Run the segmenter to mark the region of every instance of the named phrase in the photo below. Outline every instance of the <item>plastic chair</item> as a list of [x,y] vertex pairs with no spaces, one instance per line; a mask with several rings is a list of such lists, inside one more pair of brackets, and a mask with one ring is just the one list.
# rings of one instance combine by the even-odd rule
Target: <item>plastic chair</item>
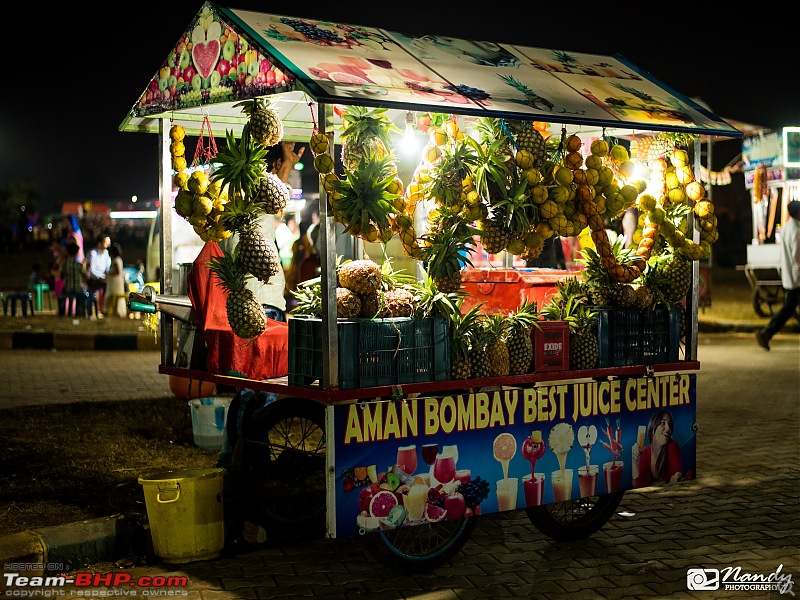
[[30,290],[35,294],[35,309],[40,312],[43,310],[43,296],[46,295],[48,304],[48,310],[52,310],[52,298],[51,298],[49,285],[45,283],[40,283],[38,284],[33,284],[29,286]]
[[[78,292],[65,293],[58,299],[59,309],[59,315],[84,317],[91,316],[92,297],[88,291]],[[93,301],[96,309],[96,300]]]
[[11,315],[12,317],[16,316],[17,305],[17,301],[20,301],[21,305],[22,315],[27,316],[28,309],[30,309],[31,316],[34,316],[34,306],[33,295],[29,292],[6,292],[2,300],[4,316],[8,314],[8,305],[11,304]]

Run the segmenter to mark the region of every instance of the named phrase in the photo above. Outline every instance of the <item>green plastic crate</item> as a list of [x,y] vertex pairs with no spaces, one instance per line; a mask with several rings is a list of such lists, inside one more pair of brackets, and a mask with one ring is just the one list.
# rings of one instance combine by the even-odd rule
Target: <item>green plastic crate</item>
[[662,307],[643,311],[641,322],[641,360],[642,364],[651,364],[671,362],[677,362],[679,358],[680,334],[680,309],[676,306],[670,308]]
[[[450,379],[450,361],[449,322],[441,319],[390,318],[386,319],[357,319],[337,321],[339,340],[339,390]],[[310,386],[322,378],[322,319],[291,317],[289,321],[289,340],[288,381],[290,385]]]

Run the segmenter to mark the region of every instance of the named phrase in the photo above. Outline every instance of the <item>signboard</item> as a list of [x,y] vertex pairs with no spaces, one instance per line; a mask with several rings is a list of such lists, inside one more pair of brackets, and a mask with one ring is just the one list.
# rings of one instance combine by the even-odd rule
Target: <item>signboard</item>
[[696,373],[605,380],[555,381],[524,388],[506,387],[427,398],[411,398],[344,404],[332,407],[335,462],[335,487],[329,490],[329,506],[335,506],[335,536],[339,536],[495,512],[695,478],[696,444]]

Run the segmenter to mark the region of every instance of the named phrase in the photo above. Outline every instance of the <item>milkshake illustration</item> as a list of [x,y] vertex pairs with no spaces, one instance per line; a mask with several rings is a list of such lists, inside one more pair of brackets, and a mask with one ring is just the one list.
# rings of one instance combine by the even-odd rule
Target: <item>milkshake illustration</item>
[[548,444],[550,448],[556,455],[560,469],[552,472],[551,479],[554,497],[554,501],[565,501],[570,499],[572,495],[572,479],[573,473],[572,469],[566,469],[566,458],[568,453],[572,448],[575,436],[572,426],[566,423],[559,423],[551,429],[548,439]]

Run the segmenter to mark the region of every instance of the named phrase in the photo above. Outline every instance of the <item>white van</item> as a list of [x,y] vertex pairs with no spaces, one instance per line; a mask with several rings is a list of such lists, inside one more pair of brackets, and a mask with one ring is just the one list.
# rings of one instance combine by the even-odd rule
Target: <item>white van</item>
[[[173,277],[173,293],[178,293],[180,288],[180,265],[186,263],[193,263],[205,244],[195,232],[192,226],[184,218],[174,213],[171,221],[172,225]],[[160,281],[160,270],[161,216],[159,211],[158,216],[152,221],[148,236],[145,264],[145,278],[147,282],[155,282]]]

